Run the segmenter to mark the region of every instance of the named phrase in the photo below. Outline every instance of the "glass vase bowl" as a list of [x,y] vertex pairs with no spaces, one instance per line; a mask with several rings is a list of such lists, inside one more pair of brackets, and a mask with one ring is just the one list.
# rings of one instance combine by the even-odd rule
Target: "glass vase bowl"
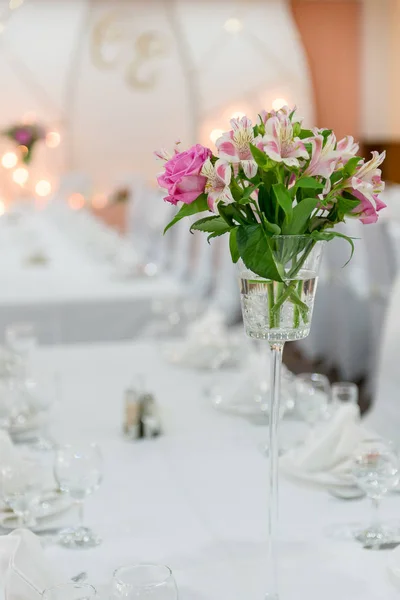
[[270,244],[273,256],[282,278],[282,282],[273,281],[262,277],[248,269],[241,259],[238,263],[242,311],[245,330],[249,337],[267,340],[271,342],[280,342],[300,340],[308,336],[310,329],[314,303],[318,280],[318,274],[324,242],[314,240],[308,236],[286,235],[272,236]]

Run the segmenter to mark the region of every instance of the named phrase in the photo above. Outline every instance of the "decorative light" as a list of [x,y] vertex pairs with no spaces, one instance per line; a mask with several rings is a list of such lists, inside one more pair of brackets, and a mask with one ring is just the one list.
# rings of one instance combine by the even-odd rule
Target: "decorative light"
[[104,208],[108,203],[108,199],[106,195],[104,194],[98,193],[93,196],[91,202],[93,208],[100,209]]
[[46,145],[50,148],[55,148],[59,145],[61,141],[61,137],[58,131],[49,131],[46,135]]
[[232,119],[240,119],[245,116],[245,113],[241,111],[235,111],[231,116]]
[[216,142],[218,138],[222,136],[224,132],[222,129],[213,129],[210,134],[210,140],[214,143]]
[[1,160],[1,162],[4,168],[9,169],[15,167],[18,161],[17,155],[13,152],[6,152],[3,156]]
[[29,151],[28,147],[24,145],[18,145],[18,150],[20,151],[22,155],[26,155]]
[[44,197],[49,195],[51,191],[51,185],[49,181],[45,180],[41,180],[35,185],[35,190],[38,195],[39,196]]
[[9,0],[9,8],[10,10],[14,10],[18,8],[23,4],[24,0]]
[[27,169],[23,167],[20,167],[16,169],[15,170],[12,175],[13,181],[21,186],[22,186],[26,183],[29,177],[29,174]]
[[68,203],[69,207],[73,210],[79,210],[83,208],[85,204],[85,199],[83,195],[79,193],[73,193],[68,199]]
[[276,98],[272,103],[272,108],[277,111],[278,110],[282,108],[283,106],[288,105],[288,103],[286,99],[282,98]]
[[225,30],[229,33],[235,34],[239,32],[243,29],[243,25],[239,18],[231,17],[233,18],[230,18],[225,22],[223,26]]

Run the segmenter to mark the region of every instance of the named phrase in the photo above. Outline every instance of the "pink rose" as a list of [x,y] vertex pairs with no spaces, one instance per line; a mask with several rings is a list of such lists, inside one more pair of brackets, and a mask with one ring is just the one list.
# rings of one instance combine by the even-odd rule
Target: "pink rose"
[[211,150],[199,144],[197,144],[188,150],[176,154],[169,160],[165,164],[165,172],[157,178],[158,184],[169,192],[164,200],[176,205],[178,201],[189,204],[198,198],[205,190],[207,178],[200,174],[202,168],[207,159],[212,155]]

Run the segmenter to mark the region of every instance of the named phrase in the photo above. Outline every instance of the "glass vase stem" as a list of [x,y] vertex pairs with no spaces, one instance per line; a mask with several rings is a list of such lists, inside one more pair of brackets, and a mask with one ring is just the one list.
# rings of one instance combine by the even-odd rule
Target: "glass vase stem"
[[270,343],[271,351],[271,385],[269,415],[269,446],[268,459],[269,463],[268,500],[268,561],[267,570],[269,591],[266,595],[266,600],[278,600],[277,547],[276,548],[277,536],[278,510],[278,461],[279,455],[278,432],[280,398],[281,370],[284,342]]

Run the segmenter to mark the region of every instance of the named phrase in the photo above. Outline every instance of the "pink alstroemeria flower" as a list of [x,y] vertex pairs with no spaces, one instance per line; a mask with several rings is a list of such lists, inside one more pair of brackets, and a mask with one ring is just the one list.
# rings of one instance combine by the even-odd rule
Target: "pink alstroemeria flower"
[[334,170],[339,157],[339,154],[335,148],[336,144],[336,136],[332,133],[327,137],[324,145],[324,138],[319,132],[314,137],[305,139],[305,141],[310,143],[312,148],[311,156],[311,160],[303,175],[310,176],[321,176],[328,179],[332,174]]
[[300,167],[299,159],[303,159],[307,160],[309,157],[308,153],[302,141],[298,138],[294,136],[292,123],[287,115],[283,114],[269,118],[266,122],[265,127],[266,132],[260,141],[256,144],[258,148],[263,150],[269,158],[276,162],[281,162],[290,167]]
[[232,172],[230,164],[220,159],[218,159],[214,166],[209,158],[203,166],[201,174],[207,178],[207,182],[205,187],[205,191],[208,195],[208,204],[210,211],[217,212],[216,208],[218,203],[221,202],[228,204],[234,202],[229,185],[231,181]]
[[242,167],[246,176],[250,178],[254,177],[257,172],[257,165],[253,158],[249,146],[255,142],[253,129],[251,120],[244,116],[240,119],[231,119],[232,130],[223,134],[216,142],[220,159],[233,164],[240,164]]
[[277,117],[280,119],[284,117],[288,117],[289,118],[292,114],[291,121],[293,123],[302,123],[303,118],[296,114],[297,107],[290,108],[286,104],[278,110],[265,111],[267,110],[261,110],[260,115],[261,123],[266,124],[267,120],[273,117]]
[[356,215],[360,215],[360,220],[365,224],[375,223],[378,219],[378,212],[387,206],[377,195],[384,190],[385,185],[381,178],[381,171],[379,167],[385,158],[386,152],[379,153],[375,151],[372,154],[372,159],[358,167],[354,176],[347,183],[346,187],[351,194],[360,200],[360,205],[353,210]]

